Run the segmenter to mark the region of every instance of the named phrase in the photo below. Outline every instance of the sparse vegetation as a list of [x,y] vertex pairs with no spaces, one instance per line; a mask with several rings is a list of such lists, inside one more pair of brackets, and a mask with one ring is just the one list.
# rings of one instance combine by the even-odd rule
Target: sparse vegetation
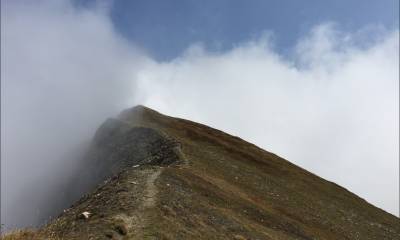
[[[122,113],[117,121],[103,127],[107,132],[98,132],[96,141],[101,143],[101,163],[94,166],[103,174],[103,169],[114,169],[117,174],[110,178],[41,230],[40,234],[66,239],[233,239],[239,240],[248,239],[363,239],[400,239],[400,219],[373,206],[345,189],[304,170],[279,157],[241,139],[203,125],[162,115],[150,109],[137,107]],[[89,211],[92,215],[85,220],[76,216],[85,211]],[[33,236],[35,232],[27,232]]]
[[32,229],[20,229],[22,230],[17,230],[7,233],[5,236],[1,237],[1,239],[6,240],[39,240],[44,239],[40,237],[36,230]]

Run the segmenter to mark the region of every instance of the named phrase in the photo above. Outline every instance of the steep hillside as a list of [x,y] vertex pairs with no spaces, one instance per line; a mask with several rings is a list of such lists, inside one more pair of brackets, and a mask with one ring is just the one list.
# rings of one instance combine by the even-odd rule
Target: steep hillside
[[49,224],[34,234],[39,238],[66,239],[233,239],[239,240],[248,239],[363,239],[400,239],[400,219],[368,203],[340,186],[325,180],[277,156],[241,139],[203,125],[186,120],[169,117],[142,106],[123,111],[116,119],[109,119],[100,127],[94,138],[91,150],[88,154],[85,170],[77,176],[76,184],[85,184],[88,189],[94,189]]

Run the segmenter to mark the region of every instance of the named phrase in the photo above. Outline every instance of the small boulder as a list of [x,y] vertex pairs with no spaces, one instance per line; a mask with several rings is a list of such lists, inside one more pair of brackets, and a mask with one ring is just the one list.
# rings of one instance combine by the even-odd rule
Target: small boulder
[[91,213],[87,211],[82,212],[79,216],[79,218],[84,219],[88,219],[90,217]]

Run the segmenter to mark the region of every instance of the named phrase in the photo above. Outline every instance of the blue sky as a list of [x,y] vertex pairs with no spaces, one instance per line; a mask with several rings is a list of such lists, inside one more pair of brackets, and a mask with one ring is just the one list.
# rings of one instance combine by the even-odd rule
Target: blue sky
[[[124,36],[148,51],[150,55],[159,60],[167,60],[178,56],[191,44],[195,42],[201,42],[207,50],[216,51],[222,51],[229,50],[237,44],[258,37],[265,31],[273,31],[275,46],[278,52],[285,54],[291,49],[298,39],[316,25],[325,22],[334,22],[345,31],[355,31],[361,28],[372,25],[380,25],[389,29],[398,28],[399,24],[399,0],[333,0],[329,1],[313,0],[300,1],[294,0],[201,0],[135,0],[133,1],[114,1],[111,7],[111,16],[116,29]],[[92,2],[77,0],[79,4],[89,6]]]

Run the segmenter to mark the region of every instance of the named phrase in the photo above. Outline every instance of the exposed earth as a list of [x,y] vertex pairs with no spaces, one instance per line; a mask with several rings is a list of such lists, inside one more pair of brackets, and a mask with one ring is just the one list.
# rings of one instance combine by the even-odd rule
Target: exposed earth
[[166,116],[143,106],[138,106],[122,112],[117,118],[108,120],[100,127],[95,136],[90,150],[86,157],[85,170],[77,174],[76,184],[84,184],[90,192],[51,222],[38,230],[23,230],[7,235],[4,239],[205,239],[233,239],[237,240],[276,239],[288,240],[336,239],[387,240],[400,239],[400,219],[374,206],[352,193],[334,183],[325,180],[277,156],[239,138],[206,126],[186,120]]

